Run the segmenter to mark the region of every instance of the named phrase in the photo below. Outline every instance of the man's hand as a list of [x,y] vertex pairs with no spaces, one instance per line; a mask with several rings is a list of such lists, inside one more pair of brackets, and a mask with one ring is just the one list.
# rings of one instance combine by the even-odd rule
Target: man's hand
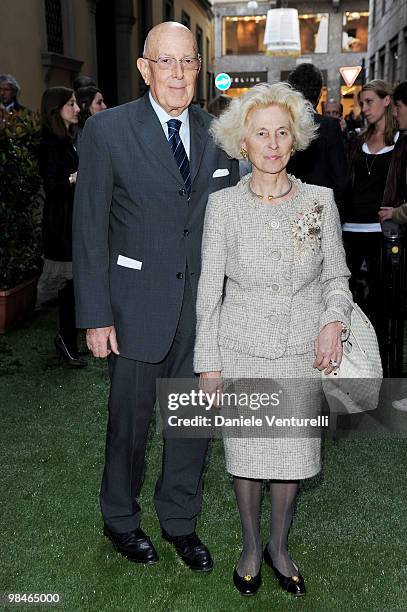
[[393,207],[381,207],[378,214],[379,216],[380,222],[386,221],[387,220],[391,220],[394,209]]
[[[342,358],[343,351],[341,338],[342,334],[342,324],[339,322],[333,322],[324,326],[320,332],[315,342],[315,359],[313,367],[325,372],[325,374],[329,374],[340,366]],[[332,366],[332,362],[337,365]]]
[[115,329],[113,325],[108,327],[96,328],[88,329],[86,335],[87,346],[92,353],[94,357],[101,358],[106,358],[112,352],[117,355],[120,355],[118,348]]

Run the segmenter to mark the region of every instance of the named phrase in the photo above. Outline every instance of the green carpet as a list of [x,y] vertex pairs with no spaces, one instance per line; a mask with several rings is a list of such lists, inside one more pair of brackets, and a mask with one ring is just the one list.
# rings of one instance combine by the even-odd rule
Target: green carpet
[[[160,554],[160,563],[152,567],[140,567],[123,560],[101,534],[101,522],[98,505],[98,491],[103,461],[108,385],[105,363],[89,358],[89,368],[76,372],[59,366],[52,352],[52,339],[55,332],[55,310],[37,311],[28,323],[0,339],[1,437],[1,470],[0,483],[1,517],[0,592],[61,593],[62,601],[55,609],[74,611],[100,611],[231,612],[236,610],[330,612],[368,611],[373,612],[406,610],[407,457],[405,440],[326,441],[324,449],[324,469],[318,477],[303,484],[290,539],[290,551],[302,570],[308,589],[307,597],[297,600],[281,591],[267,567],[263,566],[263,586],[255,598],[243,598],[232,588],[231,575],[240,550],[239,521],[229,478],[224,469],[222,444],[219,440],[212,444],[206,477],[204,503],[198,531],[213,553],[216,567],[210,575],[196,575],[184,567],[168,544],[162,541],[152,502],[154,483],[160,468],[160,439],[152,432],[148,453],[148,470],[142,494],[143,527],[151,536]],[[266,494],[263,506],[263,539],[267,539],[269,506]],[[44,609],[38,606],[24,606],[24,609]],[[23,609],[9,606],[2,609]]]

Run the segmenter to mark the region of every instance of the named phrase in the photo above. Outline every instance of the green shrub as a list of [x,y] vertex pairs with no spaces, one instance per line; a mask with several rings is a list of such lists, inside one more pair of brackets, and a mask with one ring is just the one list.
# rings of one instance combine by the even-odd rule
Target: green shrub
[[37,274],[41,265],[41,217],[42,207],[41,184],[36,153],[40,138],[40,123],[37,115],[28,112],[14,113],[2,112],[0,116],[0,290],[8,289]]

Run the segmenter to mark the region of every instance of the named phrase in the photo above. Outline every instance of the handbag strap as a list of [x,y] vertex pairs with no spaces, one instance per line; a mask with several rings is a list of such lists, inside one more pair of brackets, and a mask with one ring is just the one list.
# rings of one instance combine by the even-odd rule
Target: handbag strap
[[[346,343],[349,339],[350,334],[352,331],[352,338],[356,343],[361,352],[366,356],[366,352],[363,348],[358,340],[356,335],[353,331],[351,326],[349,326],[349,333],[347,337],[341,342]],[[330,310],[337,313],[341,315],[342,314],[340,310],[333,308],[328,309]],[[353,312],[358,314],[361,319],[362,317],[358,309],[354,308]],[[354,303],[353,306],[355,306]]]
[[[355,308],[356,304],[355,304],[353,299],[346,291],[339,289],[336,289],[329,291],[326,297],[327,301],[331,295],[339,295],[345,298],[352,307],[354,313],[358,315],[359,318],[365,322],[368,321],[368,318],[359,306]],[[329,307],[329,310],[332,310],[336,312],[341,312],[334,308]]]
[[[344,297],[348,302],[351,306],[354,314],[355,314],[364,322],[368,319],[358,305],[357,309],[353,300],[350,296],[348,292],[340,289],[334,289],[329,291],[326,297],[327,301],[331,295],[338,295]],[[356,343],[360,351],[366,356],[366,352],[361,345],[356,335],[352,329],[352,326],[350,325],[349,333],[352,332],[352,338]],[[342,314],[338,309],[334,308],[329,308],[329,310]],[[349,338],[349,334],[345,341],[346,342]]]
[[[355,309],[355,304],[353,298],[349,293],[342,289],[334,289],[329,291],[326,297],[326,301],[333,295],[338,295],[345,298],[351,306],[353,313],[357,315],[363,322],[366,317],[359,307]],[[344,342],[348,341],[350,333],[352,332],[352,336],[358,347],[361,352],[366,356],[366,352],[361,345],[356,335],[353,331],[351,324],[349,327],[349,333],[347,337]],[[341,311],[335,308],[330,308],[328,309],[342,315]]]

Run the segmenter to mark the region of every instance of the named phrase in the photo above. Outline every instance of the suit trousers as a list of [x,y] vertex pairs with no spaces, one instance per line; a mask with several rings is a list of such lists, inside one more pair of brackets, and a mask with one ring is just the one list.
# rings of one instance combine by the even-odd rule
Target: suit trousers
[[[164,359],[158,363],[147,363],[111,355],[109,359],[109,369],[111,381],[105,463],[100,496],[101,510],[105,524],[114,532],[123,533],[137,528],[140,523],[141,509],[137,499],[143,482],[144,474],[146,445],[156,397],[156,378],[193,378],[193,355],[196,321],[195,308],[188,273],[186,275],[183,303],[177,328],[171,348]],[[195,530],[197,516],[201,508],[203,481],[203,471],[209,439],[164,439],[162,471],[155,488],[154,503],[161,527],[174,536],[189,534]]]

